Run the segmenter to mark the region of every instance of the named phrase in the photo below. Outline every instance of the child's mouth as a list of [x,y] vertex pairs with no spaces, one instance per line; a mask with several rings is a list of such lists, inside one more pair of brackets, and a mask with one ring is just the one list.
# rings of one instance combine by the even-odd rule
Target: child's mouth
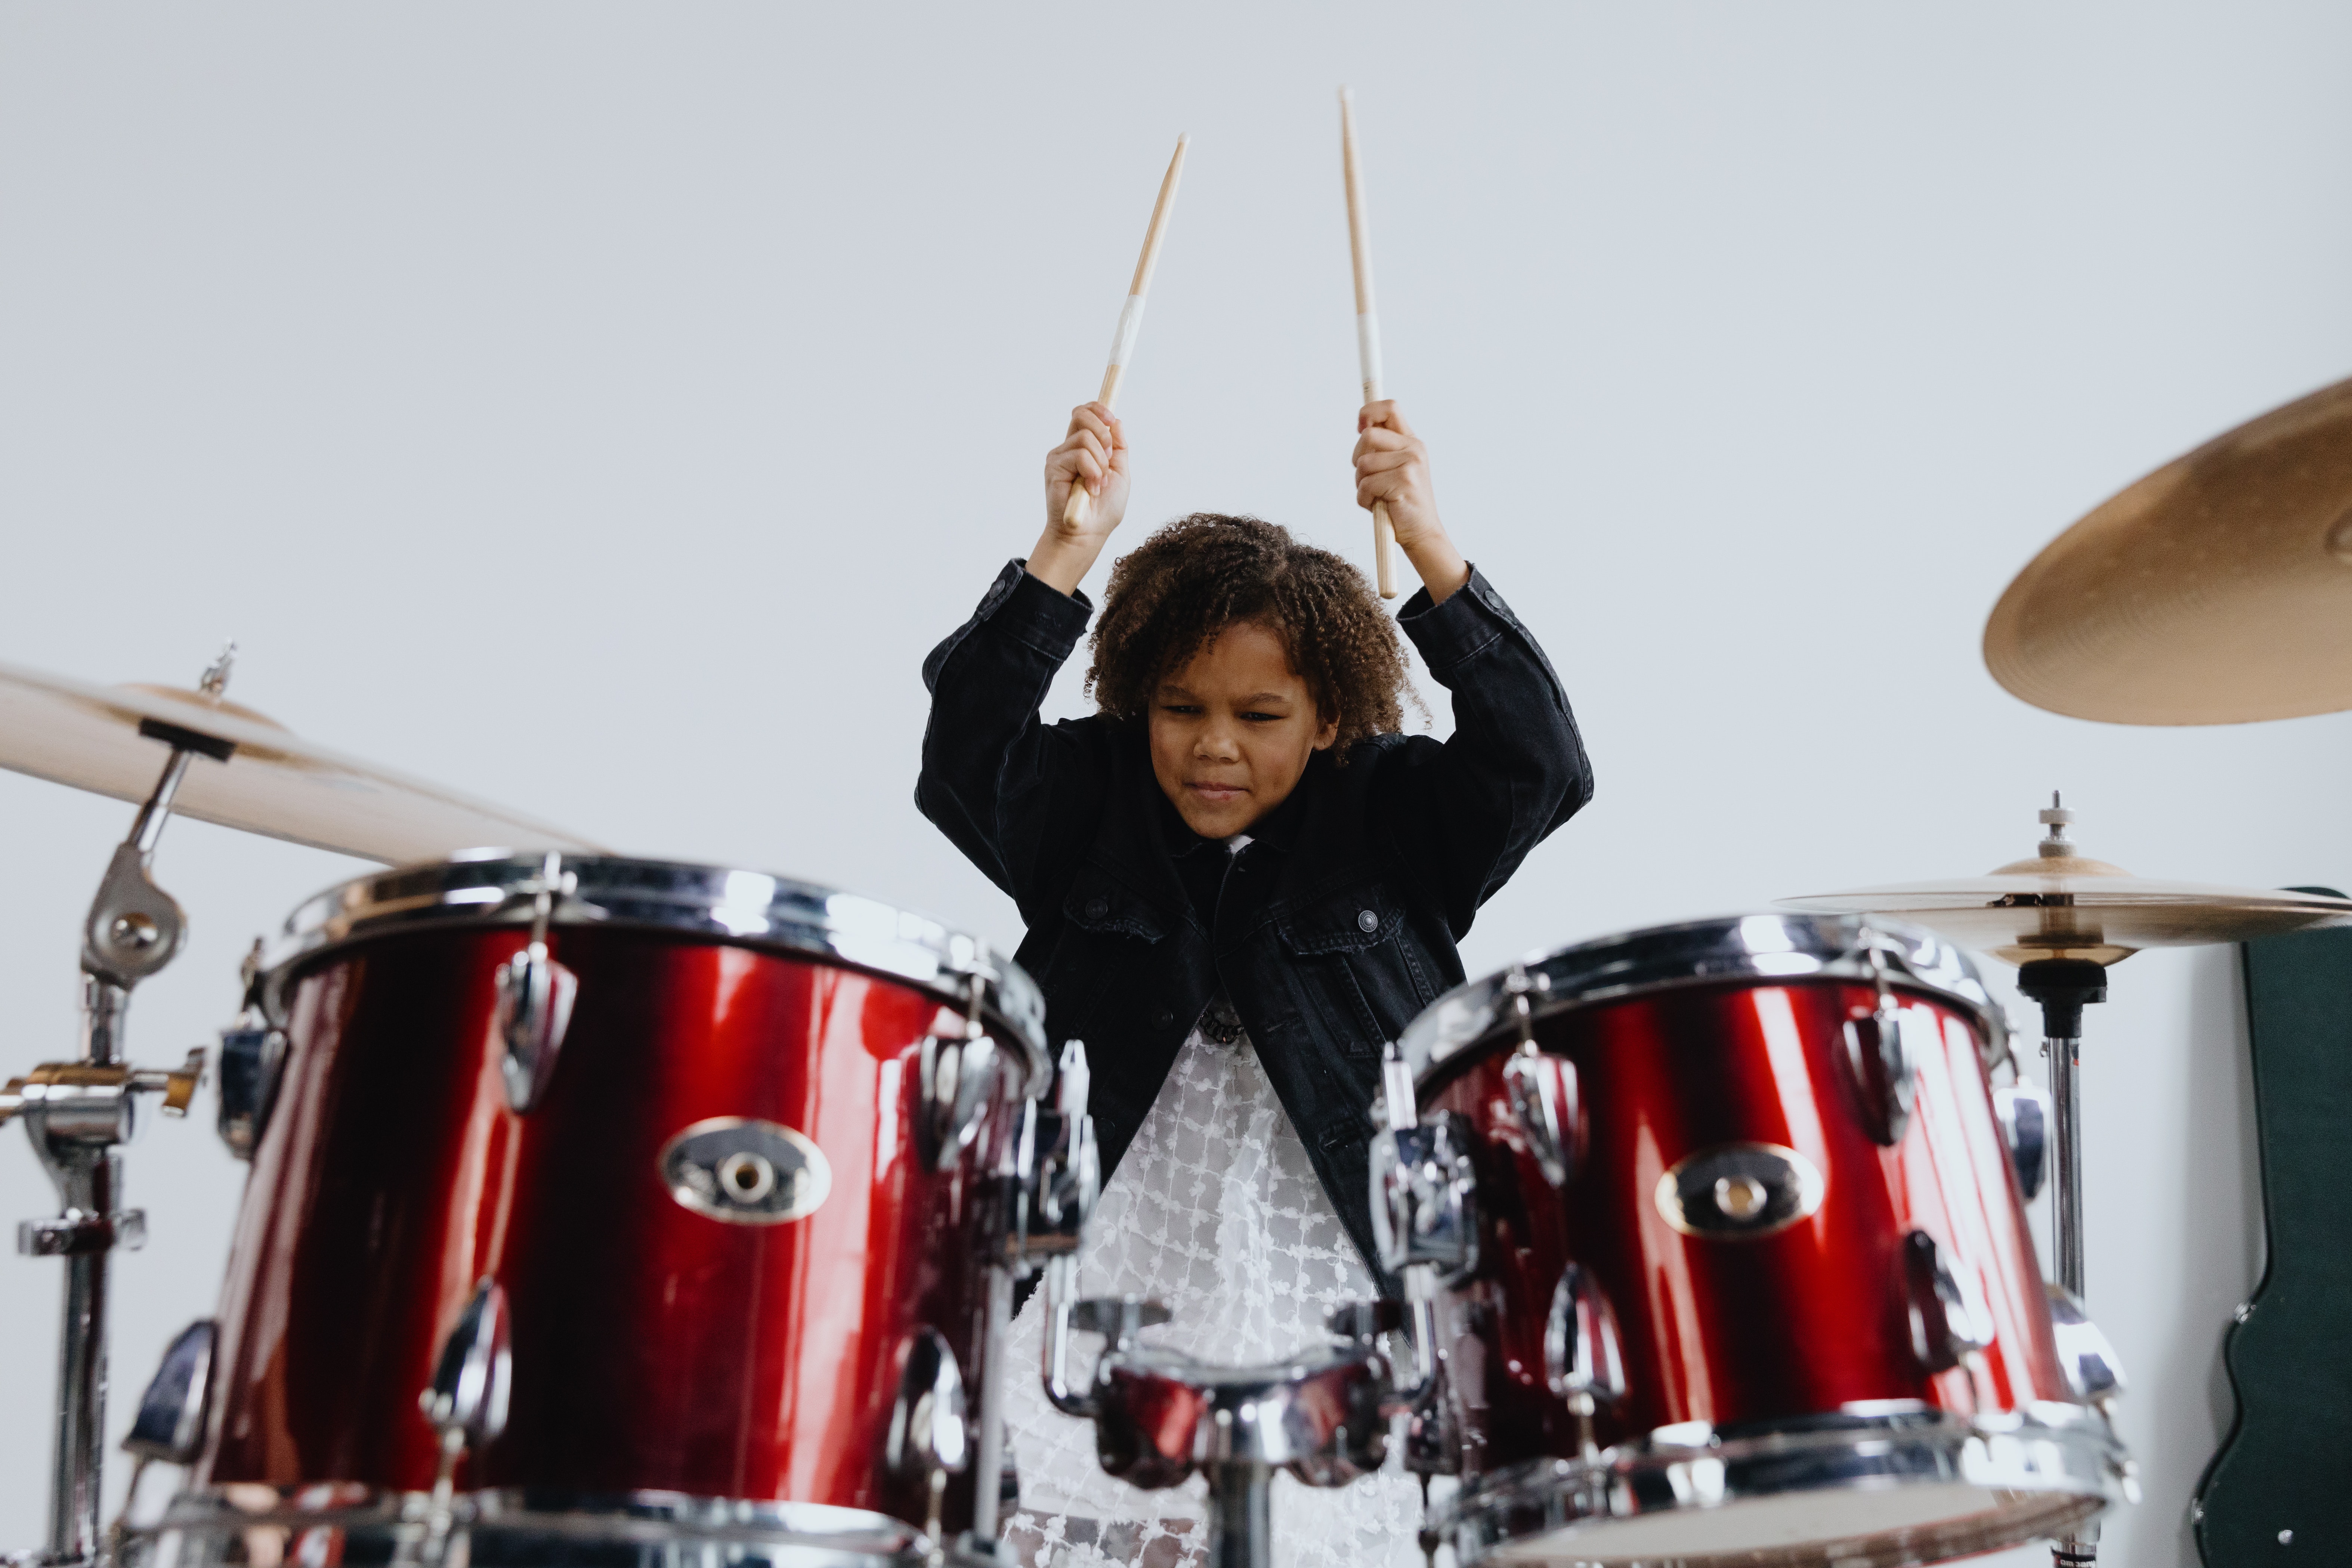
[[1249,793],[1242,785],[1193,783],[1186,786],[1208,802],[1222,804],[1236,799]]

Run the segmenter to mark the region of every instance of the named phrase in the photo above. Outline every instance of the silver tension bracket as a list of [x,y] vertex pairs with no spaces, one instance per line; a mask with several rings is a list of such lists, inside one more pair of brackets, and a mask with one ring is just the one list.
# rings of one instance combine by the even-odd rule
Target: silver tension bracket
[[501,1064],[509,1107],[520,1115],[532,1110],[544,1098],[566,1035],[577,991],[577,975],[551,957],[548,943],[549,928],[559,903],[577,890],[577,873],[563,870],[560,853],[549,851],[538,874],[516,891],[532,900],[532,919],[527,943],[497,971],[497,1029],[506,1049]]

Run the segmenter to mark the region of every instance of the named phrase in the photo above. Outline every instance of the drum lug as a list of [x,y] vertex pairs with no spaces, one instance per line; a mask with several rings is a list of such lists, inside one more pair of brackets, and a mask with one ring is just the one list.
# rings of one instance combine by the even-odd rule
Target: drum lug
[[935,1171],[943,1173],[952,1169],[975,1141],[997,1086],[999,1073],[994,1042],[986,1035],[983,1012],[984,978],[972,975],[963,1033],[960,1038],[926,1034],[921,1044],[919,1074],[921,1106],[918,1128],[924,1155]]
[[2053,1105],[2049,1093],[2022,1077],[1993,1090],[1993,1106],[2022,1199],[2030,1203],[2037,1196],[2046,1178]]
[[219,1330],[214,1320],[203,1319],[191,1323],[171,1343],[142,1398],[131,1429],[121,1446],[142,1461],[153,1460],[179,1466],[190,1465],[200,1456],[205,1439],[212,1370]]
[[969,1468],[970,1436],[962,1375],[951,1348],[937,1331],[927,1326],[910,1335],[903,1356],[901,1378],[885,1443],[885,1463],[893,1473],[925,1489],[926,1533],[935,1547],[940,1539],[942,1506],[948,1478]]
[[1514,1115],[1545,1179],[1556,1189],[1564,1189],[1574,1181],[1584,1158],[1585,1126],[1576,1066],[1565,1058],[1546,1055],[1530,1040],[1523,1044],[1504,1065],[1504,1078]]
[[445,1563],[456,1517],[453,1506],[455,1467],[468,1449],[477,1453],[502,1434],[507,1421],[510,1379],[508,1314],[503,1290],[492,1279],[483,1278],[442,1345],[432,1381],[419,1396],[419,1408],[440,1437],[437,1471],[427,1506],[422,1560],[430,1565]]
[[1847,1063],[1862,1104],[1866,1129],[1874,1141],[1886,1147],[1899,1143],[1907,1130],[1916,1099],[1916,1062],[1910,1050],[1903,1011],[1892,994],[1883,990],[1874,1011],[1851,1018],[1843,1027]]
[[1903,1250],[1903,1264],[1912,1350],[1922,1367],[1931,1374],[1958,1368],[1970,1355],[1990,1346],[1993,1337],[1989,1310],[1975,1286],[1948,1266],[1937,1242],[1924,1231],[1914,1230],[1906,1236]]
[[172,1342],[141,1399],[132,1426],[120,1446],[135,1459],[121,1511],[111,1528],[112,1562],[124,1562],[123,1541],[129,1516],[147,1466],[155,1461],[183,1467],[193,1465],[201,1456],[206,1435],[212,1374],[219,1328],[214,1320],[201,1318],[185,1328]]
[[1423,1264],[1433,1266],[1437,1285],[1450,1284],[1474,1271],[1478,1260],[1476,1184],[1467,1120],[1454,1112],[1442,1112],[1421,1125],[1383,1130],[1371,1139],[1372,1224],[1382,1266],[1394,1274]]
[[221,1139],[236,1159],[250,1163],[268,1125],[281,1079],[287,1050],[285,1033],[272,1026],[239,1023],[219,1031],[217,1131]]
[[420,1409],[446,1443],[455,1438],[457,1447],[481,1447],[502,1434],[507,1417],[510,1368],[508,1314],[503,1289],[493,1279],[482,1279],[442,1345],[432,1381],[420,1396]]
[[546,937],[555,907],[576,887],[576,874],[562,872],[560,855],[551,852],[546,856],[541,874],[522,888],[535,902],[528,943],[496,971],[496,1031],[505,1047],[502,1072],[509,1105],[517,1114],[528,1113],[543,1100],[565,1037],[577,989],[576,975],[551,956]]
[[919,1072],[921,1111],[919,1125],[923,1155],[934,1172],[950,1172],[977,1139],[996,1077],[993,1043],[986,1038],[944,1038],[932,1034],[922,1040]]
[[1591,1425],[1598,1406],[1616,1405],[1627,1393],[1622,1342],[1614,1312],[1600,1285],[1581,1264],[1568,1263],[1553,1295],[1546,1326],[1544,1344],[1547,1378],[1552,1392],[1565,1400],[1577,1422],[1580,1448],[1587,1458],[1598,1454]]
[[268,1124],[283,1073],[288,1046],[284,1032],[271,1023],[265,1007],[259,981],[264,942],[257,937],[242,965],[245,999],[237,1020],[219,1031],[217,1131],[235,1159],[250,1163]]
[[2062,1371],[2073,1393],[2080,1400],[2105,1412],[2127,1389],[2125,1375],[2110,1342],[2089,1318],[2082,1302],[2070,1290],[2053,1282],[2045,1283]]

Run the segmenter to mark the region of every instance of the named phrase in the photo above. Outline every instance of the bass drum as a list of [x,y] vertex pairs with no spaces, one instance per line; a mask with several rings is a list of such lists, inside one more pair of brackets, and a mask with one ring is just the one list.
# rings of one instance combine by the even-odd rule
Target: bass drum
[[356,1562],[449,1558],[454,1533],[476,1562],[633,1562],[698,1542],[730,1560],[833,1563],[895,1559],[971,1525],[980,1393],[994,1347],[987,1258],[993,1182],[1049,1074],[1039,994],[1017,968],[977,942],[875,900],[744,871],[615,858],[496,855],[394,871],[334,889],[294,914],[257,995],[281,1030],[221,1309],[215,1400],[205,1453],[163,1522],[183,1560]]
[[1401,1043],[1420,1102],[1420,1131],[1388,1135],[1375,1153],[1376,1212],[1411,1184],[1395,1137],[1417,1137],[1428,1257],[1459,1233],[1444,1264],[1420,1268],[1444,1354],[1433,1398],[1418,1412],[1408,1462],[1457,1480],[1430,1525],[1468,1563],[1895,1564],[1942,1560],[2055,1534],[2103,1508],[2128,1487],[2126,1462],[2081,1362],[2082,1324],[2063,1360],[1989,1070],[2007,1055],[1999,1015],[1960,954],[1916,927],[1810,915],[1729,918],[1644,931],[1555,952],[1458,989],[1419,1017]]

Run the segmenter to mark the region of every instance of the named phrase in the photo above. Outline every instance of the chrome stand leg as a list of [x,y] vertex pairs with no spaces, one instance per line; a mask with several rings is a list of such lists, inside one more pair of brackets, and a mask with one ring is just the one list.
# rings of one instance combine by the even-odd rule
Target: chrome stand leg
[[982,1540],[994,1540],[1000,1533],[999,1506],[1004,1458],[1005,1418],[1004,1414],[1005,1388],[1003,1359],[1008,1348],[1013,1280],[1010,1269],[992,1266],[987,1269],[986,1331],[980,1394],[974,1474],[973,1535]]
[[[2082,1196],[2082,1152],[2080,1056],[2083,1007],[2105,999],[2105,973],[2102,965],[2081,960],[2052,959],[2029,962],[2019,968],[2020,991],[2042,1005],[2054,1119],[2053,1244],[2056,1282],[2079,1300],[2086,1296],[2085,1238]],[[2095,1519],[2053,1544],[2053,1568],[2090,1568],[2097,1560],[2098,1526]]]
[[2082,1174],[2079,1074],[2080,1045],[2079,1037],[2053,1037],[2045,1040],[2053,1105],[2054,1136],[2054,1166],[2053,1188],[2053,1251],[2057,1283],[2080,1299],[2085,1293],[2084,1245],[2082,1206]]
[[[89,1563],[96,1559],[100,1544],[108,1364],[106,1331],[110,1247],[67,1257],[55,1420],[47,1557],[55,1564]],[[110,1150],[59,1177],[66,1211],[104,1215],[111,1213],[117,1157]]]
[[1207,1544],[1207,1568],[1272,1568],[1270,1516],[1271,1470],[1263,1465],[1221,1464],[1209,1467],[1209,1524]]

